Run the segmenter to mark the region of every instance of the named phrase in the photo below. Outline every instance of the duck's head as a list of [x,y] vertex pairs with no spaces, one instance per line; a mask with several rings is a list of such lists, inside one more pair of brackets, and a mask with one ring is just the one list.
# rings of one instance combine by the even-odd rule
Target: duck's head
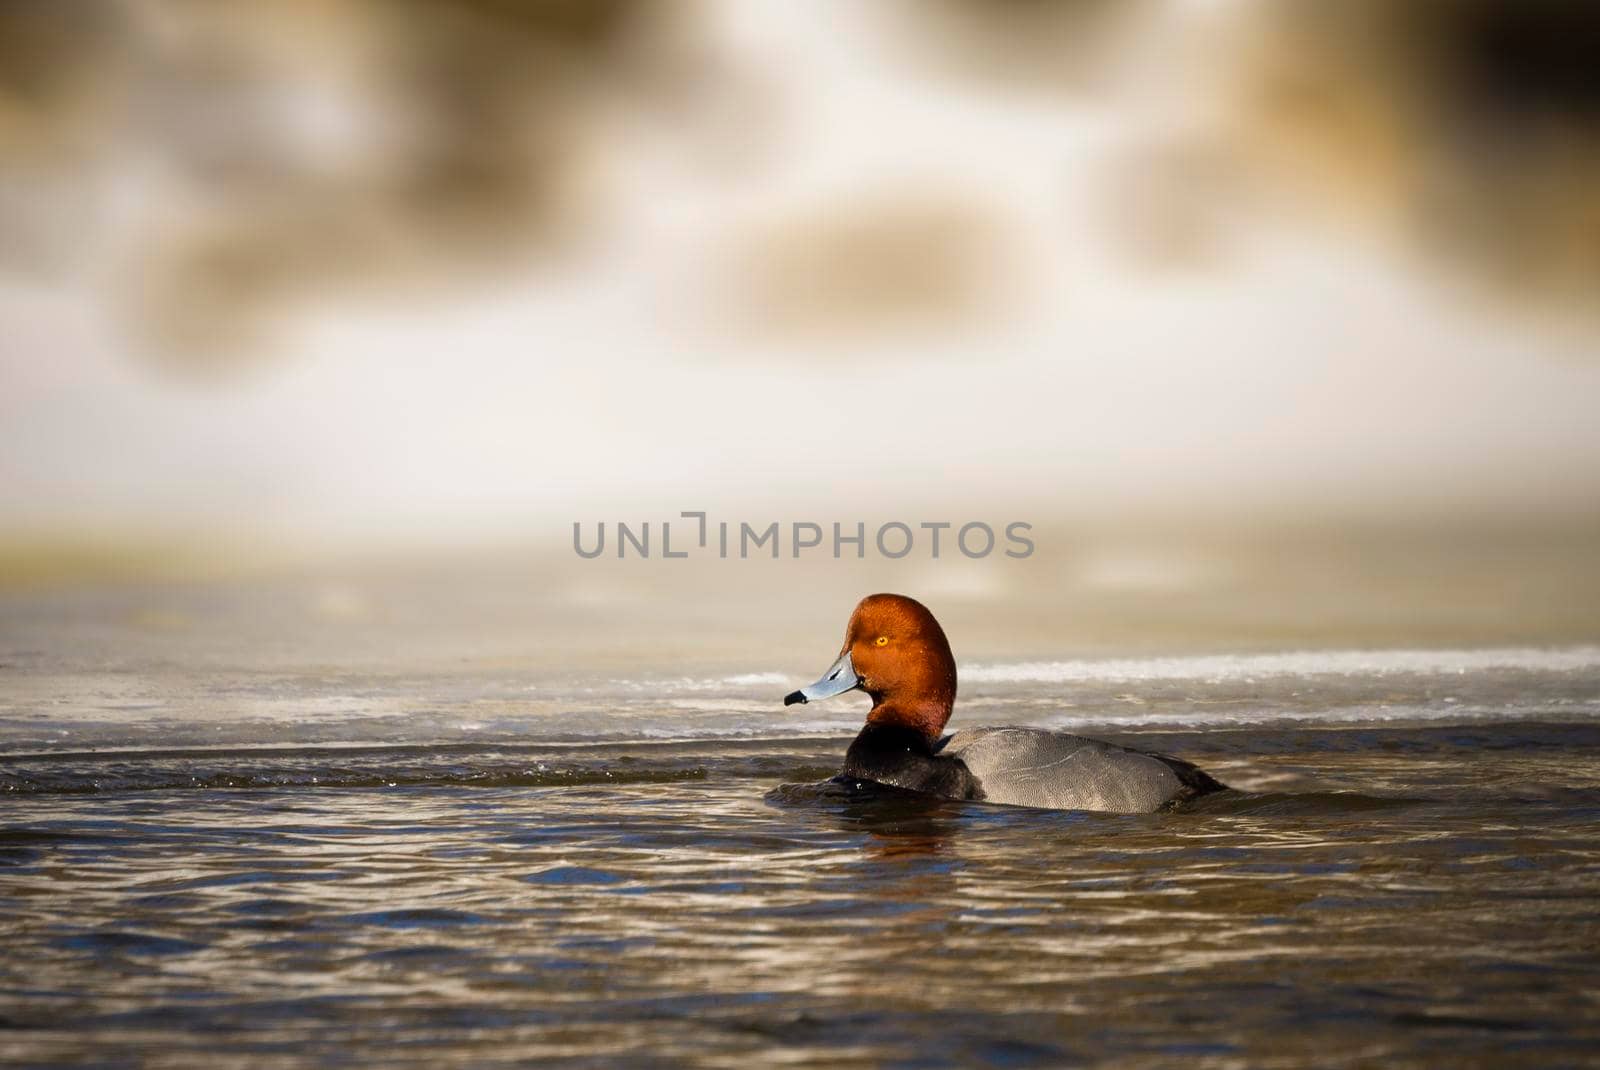
[[931,741],[939,736],[952,711],[957,685],[955,662],[943,630],[930,611],[918,601],[898,594],[874,594],[863,599],[852,612],[841,654],[817,682],[785,696],[785,705],[827,698],[855,689],[865,690],[874,702],[867,722],[915,727]]

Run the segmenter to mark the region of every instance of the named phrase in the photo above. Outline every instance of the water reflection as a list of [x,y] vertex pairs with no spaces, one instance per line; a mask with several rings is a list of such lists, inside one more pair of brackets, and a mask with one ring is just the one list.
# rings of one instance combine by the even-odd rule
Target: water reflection
[[[9,1054],[22,1061],[96,1061],[133,1049],[223,1066],[381,1051],[386,1062],[649,1058],[714,1067],[780,1056],[799,1065],[1056,1064],[1083,1052],[1134,1062],[1204,1049],[1254,1064],[1316,1065],[1359,1024],[1366,1056],[1392,1063],[1510,1051],[1508,1037],[1556,1061],[1575,1059],[1595,1041],[1582,990],[1596,969],[1592,894],[1594,729],[1528,724],[1473,729],[1391,727],[1371,732],[1279,728],[1221,741],[1235,763],[1302,769],[1285,792],[1136,817],[1031,812],[807,783],[829,751],[697,748],[706,777],[607,783],[147,791],[0,801],[0,909],[13,952],[0,962]],[[1471,790],[1510,761],[1523,777],[1572,789],[1519,802],[1511,821],[1503,798]],[[1366,796],[1326,790],[1342,780],[1365,780]]]

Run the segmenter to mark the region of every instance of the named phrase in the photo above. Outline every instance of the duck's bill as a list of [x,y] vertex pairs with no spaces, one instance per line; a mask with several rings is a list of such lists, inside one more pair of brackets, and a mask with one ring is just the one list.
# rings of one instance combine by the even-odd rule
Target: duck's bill
[[817,682],[793,692],[784,698],[785,706],[829,698],[853,689],[859,686],[860,681],[853,667],[850,654],[847,650]]

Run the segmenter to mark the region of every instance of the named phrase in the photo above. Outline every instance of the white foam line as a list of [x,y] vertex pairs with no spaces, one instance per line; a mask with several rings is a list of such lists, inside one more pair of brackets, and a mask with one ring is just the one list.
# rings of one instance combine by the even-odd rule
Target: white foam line
[[1206,655],[1148,658],[1118,658],[965,665],[958,672],[964,682],[1009,683],[1077,683],[1182,680],[1223,681],[1295,676],[1377,676],[1397,674],[1460,675],[1479,671],[1508,669],[1545,672],[1563,672],[1600,669],[1600,645],[1562,648],[1500,648],[1476,650],[1340,650],[1238,655]]
[[1592,704],[1554,708],[1548,705],[1506,706],[1449,705],[1437,707],[1365,705],[1319,710],[1240,710],[1196,716],[1190,711],[1169,710],[1127,715],[1057,715],[1030,722],[1030,726],[1061,730],[1081,729],[1111,731],[1121,727],[1170,727],[1180,729],[1266,727],[1291,724],[1321,724],[1341,727],[1375,723],[1394,724],[1436,722],[1481,723],[1485,722],[1555,720],[1566,722],[1600,718],[1600,707]]
[[[1212,682],[1305,676],[1461,675],[1488,670],[1519,670],[1541,672],[1567,672],[1600,669],[1600,645],[1583,645],[1560,648],[1512,647],[1465,650],[1314,650],[1273,653],[1192,655],[1160,657],[1124,657],[1005,663],[972,663],[959,666],[960,680],[972,683],[1128,683],[1146,681],[1202,680]],[[614,679],[590,691],[657,694],[744,693],[750,689],[787,688],[805,682],[798,674],[766,671],[697,678]]]
[[708,678],[683,677],[659,679],[617,679],[608,681],[608,685],[628,691],[641,692],[713,692],[755,687],[786,687],[794,684],[795,676],[774,672],[755,672]]

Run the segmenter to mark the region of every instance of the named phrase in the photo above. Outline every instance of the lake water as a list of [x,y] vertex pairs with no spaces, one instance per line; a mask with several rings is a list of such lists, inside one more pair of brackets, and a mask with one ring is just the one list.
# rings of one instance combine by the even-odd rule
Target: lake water
[[0,1062],[221,1067],[318,1063],[795,1066],[1483,1066],[1600,1064],[1600,648],[1577,645],[1466,650],[1291,651],[963,663],[958,722],[1048,724],[1191,758],[1236,789],[1172,814],[1113,816],[960,804],[828,783],[864,708],[858,695],[785,713],[779,697],[829,660],[824,646],[805,665],[652,672],[534,666],[415,671],[252,671],[72,652],[46,629],[9,635],[0,745]]

